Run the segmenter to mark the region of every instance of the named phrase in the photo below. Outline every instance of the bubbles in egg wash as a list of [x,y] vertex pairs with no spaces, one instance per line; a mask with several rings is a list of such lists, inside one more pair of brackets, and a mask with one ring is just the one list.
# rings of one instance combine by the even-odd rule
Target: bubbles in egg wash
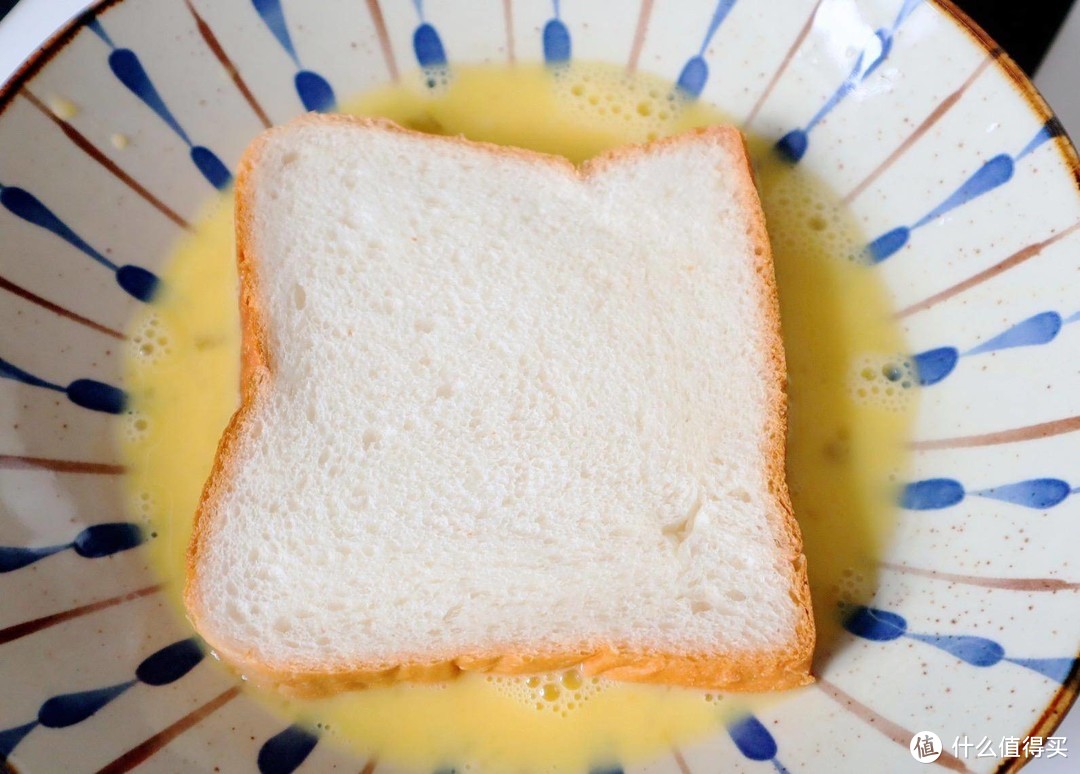
[[133,330],[129,338],[128,345],[131,358],[138,362],[144,362],[148,364],[156,364],[164,357],[172,354],[173,350],[170,336],[160,318],[154,313],[145,317]]
[[868,354],[856,360],[849,375],[849,391],[854,400],[863,405],[875,405],[893,411],[904,411],[912,399],[913,390],[917,382],[914,366],[909,358],[898,355],[891,356],[874,354]]
[[532,709],[542,712],[552,712],[565,717],[571,712],[582,707],[592,697],[603,690],[605,683],[600,677],[586,677],[579,667],[565,670],[541,673],[525,676],[487,675],[486,679],[500,693]]

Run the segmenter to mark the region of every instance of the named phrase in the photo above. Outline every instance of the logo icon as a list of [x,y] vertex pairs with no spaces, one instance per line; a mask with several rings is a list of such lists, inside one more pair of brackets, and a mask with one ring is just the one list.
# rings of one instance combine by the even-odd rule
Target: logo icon
[[928,731],[919,731],[912,737],[909,747],[911,754],[916,761],[926,764],[936,762],[942,753],[942,744],[940,739],[935,733]]

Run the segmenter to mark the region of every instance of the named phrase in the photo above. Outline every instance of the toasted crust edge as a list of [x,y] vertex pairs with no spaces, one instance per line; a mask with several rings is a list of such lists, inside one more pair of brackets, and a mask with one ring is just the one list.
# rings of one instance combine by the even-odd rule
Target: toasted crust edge
[[[398,681],[430,682],[448,679],[464,671],[527,674],[580,665],[586,675],[603,675],[616,680],[741,691],[781,690],[809,684],[815,634],[806,564],[799,528],[793,513],[785,477],[785,453],[787,422],[786,371],[777,291],[770,243],[743,135],[734,127],[716,126],[696,129],[644,145],[616,149],[576,167],[561,157],[454,137],[423,135],[385,119],[309,114],[259,135],[248,147],[241,160],[236,180],[236,233],[241,331],[241,366],[240,405],[224,431],[195,515],[192,537],[188,550],[184,601],[190,621],[224,660],[257,682],[273,685],[296,695],[314,696]],[[253,176],[261,154],[274,135],[304,124],[339,125],[399,132],[441,142],[464,144],[502,156],[558,166],[582,180],[634,155],[705,136],[714,139],[738,160],[740,204],[749,216],[748,235],[753,245],[762,313],[766,326],[771,410],[761,446],[774,505],[767,514],[777,548],[789,560],[789,592],[799,611],[793,639],[775,651],[681,654],[603,646],[583,651],[542,653],[464,653],[437,660],[406,661],[390,668],[363,662],[312,666],[296,663],[268,664],[223,638],[216,638],[203,621],[197,562],[211,536],[215,505],[231,475],[241,428],[256,409],[272,380],[273,364],[267,341],[266,316],[259,299],[258,260],[252,241]]]

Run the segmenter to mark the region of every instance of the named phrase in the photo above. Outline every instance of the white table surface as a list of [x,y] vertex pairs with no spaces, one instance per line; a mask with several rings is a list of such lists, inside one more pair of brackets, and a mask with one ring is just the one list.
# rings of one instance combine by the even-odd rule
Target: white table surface
[[[85,0],[21,0],[0,23],[0,83],[6,80],[34,50],[65,22],[91,4]],[[1076,3],[1036,75],[1035,83],[1055,110],[1066,129],[1080,144],[1080,84],[1078,78],[1080,67],[1080,3]],[[1073,740],[1068,758],[1058,757],[1052,760],[1035,760],[1024,769],[1035,774],[1073,774],[1080,770],[1080,702],[1065,719],[1055,734]]]

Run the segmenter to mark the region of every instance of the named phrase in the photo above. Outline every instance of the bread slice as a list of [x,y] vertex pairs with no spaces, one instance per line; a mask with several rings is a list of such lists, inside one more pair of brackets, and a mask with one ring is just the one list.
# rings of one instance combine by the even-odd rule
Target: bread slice
[[814,633],[804,558],[784,479],[785,412],[784,363],[769,245],[742,138],[734,128],[711,128],[606,155],[577,169],[561,158],[411,132],[385,121],[312,115],[261,135],[243,157],[237,183],[237,221],[243,329],[243,402],[223,437],[195,522],[185,599],[192,622],[220,656],[250,677],[310,694],[393,680],[436,680],[467,670],[522,674],[581,664],[585,672],[625,680],[740,690],[781,689],[808,683]]

